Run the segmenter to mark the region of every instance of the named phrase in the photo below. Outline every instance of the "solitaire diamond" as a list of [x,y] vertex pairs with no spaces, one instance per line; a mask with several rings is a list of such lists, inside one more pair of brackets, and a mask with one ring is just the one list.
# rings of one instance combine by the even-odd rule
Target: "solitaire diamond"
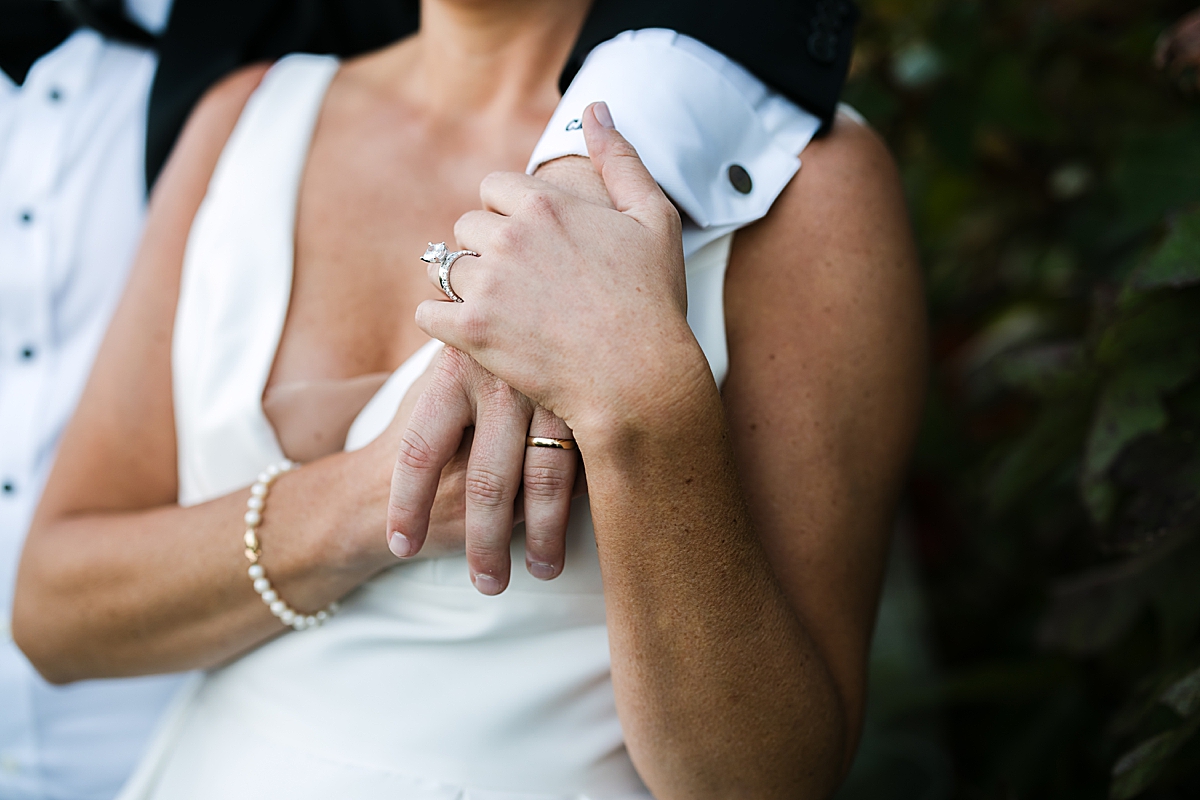
[[434,263],[441,262],[447,254],[447,245],[443,242],[438,244],[430,243],[421,260],[427,263]]

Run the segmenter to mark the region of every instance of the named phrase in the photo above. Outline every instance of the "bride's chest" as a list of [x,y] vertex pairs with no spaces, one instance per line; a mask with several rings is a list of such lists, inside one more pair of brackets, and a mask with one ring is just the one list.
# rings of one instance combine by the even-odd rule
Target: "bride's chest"
[[393,370],[428,339],[413,322],[414,309],[421,301],[441,297],[428,281],[420,258],[430,237],[450,238],[457,214],[449,197],[433,198],[431,203],[416,202],[399,174],[392,169],[375,176],[311,174],[305,176],[297,202],[292,284],[286,319],[268,386],[295,381],[343,379],[365,374]]
[[391,105],[365,101],[352,92],[338,92],[336,83],[327,97],[309,146],[296,197],[293,280],[287,317],[270,383],[303,380],[330,380],[395,369],[428,339],[413,323],[414,308],[425,299],[442,299],[440,291],[428,281],[421,257],[430,241],[454,243],[454,224],[463,213],[480,207],[479,184],[488,173],[500,169],[522,169],[528,148],[519,148],[506,137],[483,138],[434,129]]

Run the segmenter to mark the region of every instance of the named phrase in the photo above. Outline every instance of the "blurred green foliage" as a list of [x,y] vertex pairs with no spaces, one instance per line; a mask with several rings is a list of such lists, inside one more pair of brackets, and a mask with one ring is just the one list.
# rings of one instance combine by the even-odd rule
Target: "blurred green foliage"
[[1169,30],[1196,8],[1195,0],[862,0],[864,16],[846,98],[888,139],[902,170],[925,268],[933,322],[935,371],[910,494],[912,538],[929,613],[935,677],[889,706],[893,719],[937,717],[953,777],[951,795],[966,798],[1200,798],[1200,104],[1193,69],[1163,70],[1154,62]]

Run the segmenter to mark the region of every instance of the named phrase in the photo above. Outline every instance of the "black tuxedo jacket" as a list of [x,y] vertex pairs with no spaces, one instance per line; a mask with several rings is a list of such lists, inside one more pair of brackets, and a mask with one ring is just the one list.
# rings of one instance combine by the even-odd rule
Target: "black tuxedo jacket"
[[[381,47],[417,30],[419,0],[175,0],[169,23],[159,43],[160,62],[151,94],[146,159],[147,184],[152,186],[194,104],[208,87],[232,70],[255,61],[272,60],[294,51],[329,53],[347,57]],[[625,30],[654,27],[669,28],[696,38],[745,66],[770,86],[821,118],[828,125],[833,116],[849,63],[857,8],[847,0],[596,0],[561,79],[564,90],[592,48]]]

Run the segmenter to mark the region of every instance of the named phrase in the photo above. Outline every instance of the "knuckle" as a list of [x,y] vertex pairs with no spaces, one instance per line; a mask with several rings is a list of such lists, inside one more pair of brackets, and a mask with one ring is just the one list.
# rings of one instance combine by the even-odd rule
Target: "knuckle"
[[[474,212],[467,212],[458,218],[453,227],[453,233],[456,241],[461,242],[468,237],[470,218]],[[437,265],[430,265],[431,268]]]
[[407,534],[413,533],[417,514],[416,509],[409,506],[403,502],[394,498],[389,501],[387,509],[388,530],[399,530]]
[[565,556],[566,534],[565,520],[560,524],[547,519],[542,519],[535,524],[531,524],[531,520],[526,520],[525,547],[527,560],[531,562],[540,562],[544,564],[561,564]]
[[487,402],[489,409],[502,412],[520,408],[522,396],[506,383],[489,372],[480,378],[480,396]]
[[475,361],[467,354],[451,345],[446,345],[442,349],[438,362],[437,370],[439,374],[457,378],[471,373]]
[[472,504],[488,508],[498,508],[514,501],[515,491],[504,478],[490,469],[475,466],[468,468],[464,486],[464,492],[467,499]]
[[557,216],[557,203],[553,194],[543,190],[536,190],[530,192],[524,199],[524,209],[531,217],[552,219]]
[[437,468],[437,451],[417,432],[408,427],[402,436],[398,448],[397,463],[408,470],[415,471],[426,471]]
[[458,396],[463,395],[463,368],[457,364],[458,357],[446,354],[437,364],[429,379],[429,383],[422,394],[414,411],[414,417],[420,414],[422,418],[431,418],[444,403],[456,401]]
[[614,155],[620,158],[626,158],[641,162],[640,156],[634,145],[622,136],[614,144]]
[[561,560],[563,552],[563,531],[555,532],[529,526],[527,522],[527,528],[525,536],[526,555],[531,560],[551,563]]
[[462,340],[470,349],[477,350],[486,348],[489,340],[489,323],[485,313],[477,306],[468,304],[471,306],[461,314],[460,329]]
[[549,465],[527,465],[524,472],[523,483],[526,497],[535,501],[560,499],[571,492],[574,481],[570,470]]
[[507,566],[508,543],[500,537],[488,536],[476,536],[467,540],[465,547],[465,552],[468,562],[482,568],[483,571],[497,578],[503,575]]
[[494,245],[500,253],[515,254],[520,252],[524,239],[518,226],[510,220],[496,231]]
[[502,186],[506,178],[507,173],[501,170],[489,172],[480,183],[481,191]]

